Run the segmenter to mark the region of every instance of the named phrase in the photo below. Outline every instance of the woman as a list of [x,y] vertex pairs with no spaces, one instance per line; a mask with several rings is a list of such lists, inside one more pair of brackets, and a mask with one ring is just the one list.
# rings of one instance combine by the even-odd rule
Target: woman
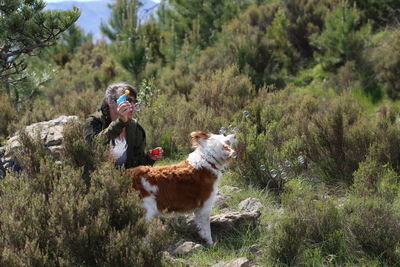
[[[141,165],[153,165],[156,160],[162,158],[163,152],[162,148],[157,148],[159,153],[155,155],[149,152],[147,153],[144,152],[146,144],[145,137],[146,139],[145,131],[135,119],[133,119],[133,115],[136,110],[134,105],[137,101],[137,89],[128,83],[122,82],[109,85],[106,90],[104,99],[99,110],[90,116],[86,122],[84,135],[87,143],[91,143],[95,138],[105,138],[107,144],[110,143],[111,150],[111,154],[114,158],[117,165],[127,168],[131,168]],[[118,105],[116,100],[127,90],[129,90],[126,100]]]

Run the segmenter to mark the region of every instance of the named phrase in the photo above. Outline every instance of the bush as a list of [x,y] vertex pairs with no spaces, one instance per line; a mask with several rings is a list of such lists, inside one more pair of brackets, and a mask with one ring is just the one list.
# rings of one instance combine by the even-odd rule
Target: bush
[[399,75],[398,70],[400,67],[400,56],[397,52],[400,48],[400,29],[393,30],[395,31],[385,33],[385,36],[376,47],[366,52],[370,55],[370,60],[376,74],[377,78],[383,85],[388,95],[391,99],[395,100],[400,98],[400,83],[398,77]]
[[81,171],[57,165],[47,159],[43,159],[35,179],[23,174],[17,177],[10,175],[0,183],[0,248],[0,265],[7,266],[161,266],[161,250],[165,247],[166,236],[162,226],[159,222],[145,223],[143,217],[143,211],[140,207],[140,202],[135,192],[126,193],[130,179],[107,163],[92,173],[89,189],[81,178]]
[[320,110],[312,115],[309,123],[305,123],[301,130],[304,144],[304,152],[306,156],[311,162],[315,164],[316,170],[329,182],[337,182],[341,181],[349,185],[353,183],[352,174],[357,169],[359,163],[364,160],[374,137],[372,130],[373,126],[370,122],[369,118],[364,114],[361,107],[358,103],[348,96],[345,95],[325,104],[320,104]]
[[386,200],[386,201],[393,202],[398,193],[400,187],[399,183],[400,179],[399,175],[386,164],[383,164],[375,160],[370,157],[368,157],[365,161],[361,163],[358,169],[354,174],[354,183],[353,187],[357,195],[364,197],[378,196]]
[[350,257],[352,251],[345,234],[341,214],[332,201],[328,200],[317,194],[310,193],[314,188],[305,182],[297,179],[294,179],[286,184],[285,188],[286,190],[282,197],[282,204],[287,210],[282,217],[276,223],[267,237],[270,239],[267,243],[268,250],[267,261],[278,265],[307,265],[316,258],[314,254],[318,252],[320,260],[324,264],[328,263],[339,264],[344,262],[346,257]]
[[400,218],[390,204],[382,198],[368,196],[370,197],[352,198],[345,207],[346,226],[350,232],[350,234],[354,239],[364,253],[373,257],[377,257],[380,259],[381,263],[390,265],[397,264],[399,260],[398,246],[400,241]]
[[84,130],[84,121],[76,121],[74,120],[69,122],[64,126],[63,135],[63,145],[64,149],[63,154],[61,159],[63,163],[72,167],[76,169],[83,169],[83,177],[86,183],[89,183],[89,173],[96,169],[102,164],[106,161],[109,155],[107,148],[103,140],[98,139],[94,140],[90,145],[85,142],[83,134]]

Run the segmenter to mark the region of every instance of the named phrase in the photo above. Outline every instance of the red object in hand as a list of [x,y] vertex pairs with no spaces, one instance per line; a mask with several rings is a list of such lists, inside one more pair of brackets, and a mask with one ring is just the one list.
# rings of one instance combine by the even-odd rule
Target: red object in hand
[[149,152],[153,155],[159,155],[161,151],[161,149],[160,148],[156,148],[152,150]]

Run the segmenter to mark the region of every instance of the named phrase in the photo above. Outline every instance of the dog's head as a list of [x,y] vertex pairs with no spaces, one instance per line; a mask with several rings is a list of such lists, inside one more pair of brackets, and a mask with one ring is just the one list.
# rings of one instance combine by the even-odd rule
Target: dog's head
[[225,161],[234,156],[235,152],[231,146],[237,141],[235,135],[219,135],[207,133],[201,131],[197,131],[190,134],[192,141],[192,146],[197,149],[200,149],[207,152],[217,159]]

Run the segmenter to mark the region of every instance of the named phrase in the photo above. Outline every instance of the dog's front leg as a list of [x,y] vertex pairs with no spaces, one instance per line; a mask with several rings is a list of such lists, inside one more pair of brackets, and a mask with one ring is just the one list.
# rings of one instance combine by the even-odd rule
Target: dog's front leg
[[154,195],[150,195],[150,196],[143,198],[143,206],[146,211],[145,220],[148,221],[150,220],[157,215],[158,215],[159,211],[158,211],[156,199]]
[[197,210],[195,213],[195,221],[199,229],[199,235],[206,241],[208,245],[213,245],[213,242],[211,234],[210,223],[211,206],[207,206]]

